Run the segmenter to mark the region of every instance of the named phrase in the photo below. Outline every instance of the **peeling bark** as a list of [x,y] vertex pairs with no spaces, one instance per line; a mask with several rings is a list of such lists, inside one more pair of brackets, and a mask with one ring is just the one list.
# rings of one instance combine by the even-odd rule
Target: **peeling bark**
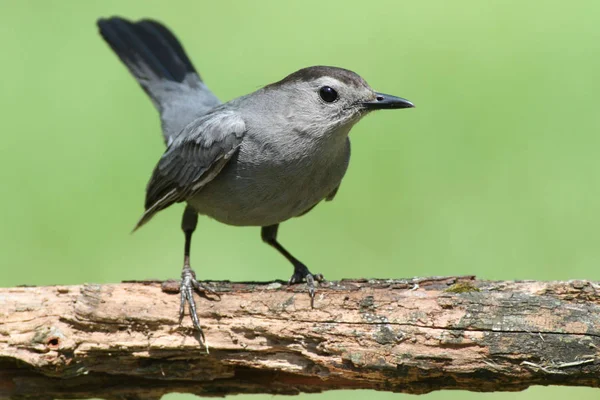
[[320,285],[313,310],[303,285],[290,287],[281,283],[211,283],[222,298],[198,298],[199,315],[207,337],[210,355],[199,342],[187,317],[179,324],[178,317],[179,297],[174,282],[136,282],[108,285],[0,288],[0,398],[38,399],[99,397],[109,399],[158,399],[165,393],[182,392],[208,396],[242,393],[292,394],[340,389],[370,389],[418,394],[443,389],[460,389],[476,391],[518,391],[533,385],[557,385],[600,386],[600,285],[590,282],[479,281],[472,276],[405,280],[370,280],[330,282]]

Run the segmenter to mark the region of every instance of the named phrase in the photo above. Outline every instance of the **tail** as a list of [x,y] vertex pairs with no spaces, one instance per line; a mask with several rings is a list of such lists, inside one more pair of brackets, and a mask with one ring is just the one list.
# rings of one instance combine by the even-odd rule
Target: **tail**
[[[100,34],[118,56],[151,99],[160,114],[165,142],[169,145],[175,135],[185,134],[183,127],[221,103],[205,85],[176,37],[161,23],[150,20],[142,20],[134,23],[119,17],[97,20]],[[146,210],[134,229],[135,230],[148,221],[160,209],[155,206]],[[175,194],[167,193],[165,198]]]
[[220,103],[214,95],[205,85],[176,37],[161,23],[150,20],[142,20],[134,23],[119,17],[112,17],[107,19],[98,19],[97,24],[101,35],[126,66],[151,99],[161,115],[165,140],[168,144],[172,135],[177,134],[187,124]]
[[101,35],[123,62],[145,90],[152,92],[151,82],[164,79],[175,82],[183,82],[187,73],[197,73],[182,47],[172,33],[164,26],[157,22],[149,20],[144,20],[134,23],[118,17],[97,20]]

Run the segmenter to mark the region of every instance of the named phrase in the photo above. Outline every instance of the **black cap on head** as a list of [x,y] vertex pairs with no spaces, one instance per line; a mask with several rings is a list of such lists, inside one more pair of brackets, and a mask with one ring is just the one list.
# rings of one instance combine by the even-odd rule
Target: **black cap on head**
[[368,85],[363,78],[354,72],[346,69],[336,67],[324,66],[311,66],[299,70],[289,75],[280,81],[273,84],[274,85],[278,85],[293,82],[308,82],[313,81],[322,77],[330,77],[338,80],[348,85],[368,87]]

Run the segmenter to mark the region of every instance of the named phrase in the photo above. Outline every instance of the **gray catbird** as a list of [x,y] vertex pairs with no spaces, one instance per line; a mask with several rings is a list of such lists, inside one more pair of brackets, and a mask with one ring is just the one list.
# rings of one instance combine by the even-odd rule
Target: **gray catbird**
[[290,254],[277,240],[278,225],[282,222],[305,214],[323,200],[333,200],[348,166],[350,154],[349,130],[371,110],[411,108],[413,104],[405,99],[376,92],[357,74],[345,69],[323,66],[315,66],[301,69],[252,93],[222,104],[202,81],[178,40],[164,25],[152,20],[142,20],[134,23],[117,17],[97,21],[101,34],[150,97],[160,114],[164,139],[168,146],[154,170],[146,189],[145,211],[134,229],[146,223],[158,212],[177,202],[187,202],[181,226],[185,235],[184,265],[182,273],[180,317],[188,303],[193,324],[203,337],[193,298],[193,290],[211,290],[199,284],[190,265],[190,242],[197,223],[197,214],[203,214],[229,225],[262,227],[261,239],[276,249],[293,264],[294,270],[290,283],[306,281],[310,295],[314,299],[314,280],[322,279],[321,274],[312,274],[304,264]]

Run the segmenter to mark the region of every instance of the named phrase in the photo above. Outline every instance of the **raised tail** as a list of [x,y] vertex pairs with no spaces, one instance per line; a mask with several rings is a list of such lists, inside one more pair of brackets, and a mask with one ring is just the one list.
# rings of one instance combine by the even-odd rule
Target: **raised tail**
[[113,17],[106,19],[99,19],[97,23],[101,35],[119,57],[152,100],[161,115],[165,140],[168,143],[172,137],[191,121],[220,103],[214,95],[204,84],[177,38],[161,23],[150,20],[141,20],[135,23],[119,17]]
[[102,36],[146,91],[153,89],[148,84],[156,80],[168,80],[176,82],[183,82],[187,73],[197,73],[178,41],[168,29],[159,23],[151,20],[144,20],[134,23],[118,17],[98,20],[98,26]]

